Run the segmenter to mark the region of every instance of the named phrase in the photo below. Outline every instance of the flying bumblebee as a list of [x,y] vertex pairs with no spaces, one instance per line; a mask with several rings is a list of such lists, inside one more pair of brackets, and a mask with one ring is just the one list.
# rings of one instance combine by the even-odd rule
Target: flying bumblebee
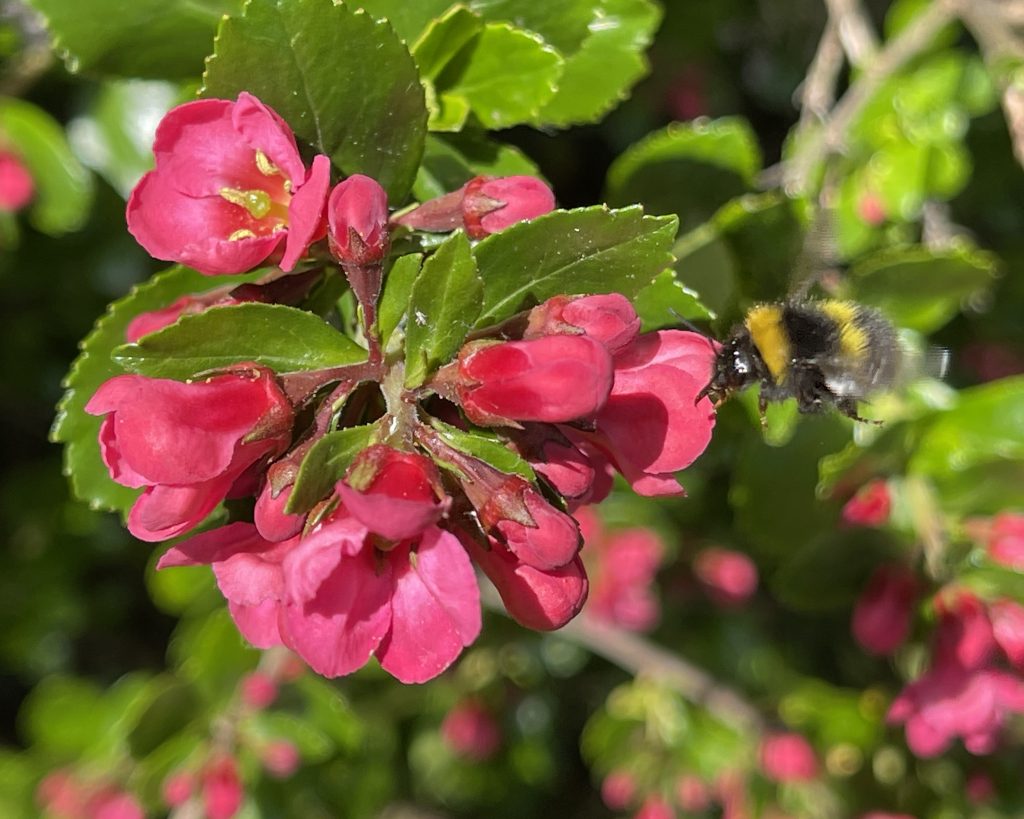
[[754,384],[760,384],[759,411],[763,422],[768,402],[795,398],[800,413],[817,413],[831,407],[855,421],[867,422],[858,413],[858,403],[872,394],[896,385],[901,380],[906,359],[895,327],[877,310],[854,302],[836,300],[793,300],[754,306],[723,343],[716,355],[710,380],[697,397],[709,396],[717,405],[736,392]]

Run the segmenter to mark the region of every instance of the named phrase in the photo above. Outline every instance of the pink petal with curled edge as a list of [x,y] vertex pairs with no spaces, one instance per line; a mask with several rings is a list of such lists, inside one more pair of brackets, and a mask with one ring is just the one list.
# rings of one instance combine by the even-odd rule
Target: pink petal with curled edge
[[149,485],[149,480],[135,472],[122,458],[118,446],[113,416],[108,414],[103,420],[101,424],[98,437],[102,460],[107,467],[112,479],[121,484],[130,488],[139,488]]
[[[129,231],[143,248],[154,258],[184,263],[207,275],[237,274],[256,266],[272,254],[285,237],[285,230],[261,236],[262,231],[245,209],[231,204],[217,194],[193,197],[181,193],[165,172],[148,172],[133,190],[126,206],[126,217]],[[257,236],[233,240],[227,238],[239,230],[252,230]]]
[[147,542],[158,542],[180,535],[202,522],[224,498],[233,478],[229,475],[194,484],[179,486],[158,485],[147,488],[137,499],[128,516],[127,527],[133,536]]
[[343,514],[331,519],[303,538],[290,551],[283,564],[286,601],[299,604],[312,600],[317,594],[323,582],[335,571],[343,557],[357,556],[363,551],[374,551],[365,545],[367,531],[363,524]]
[[173,546],[163,554],[157,564],[157,570],[174,567],[204,565],[224,561],[237,554],[266,554],[278,545],[263,538],[252,524],[245,522],[236,522],[194,536]]
[[305,169],[292,131],[280,116],[254,96],[244,91],[239,94],[231,112],[232,125],[253,149],[262,151],[296,188],[303,183],[305,176]]
[[392,604],[392,621],[390,630],[377,652],[382,667],[402,682],[409,683],[425,682],[443,672],[479,634],[481,623],[479,591],[471,562],[457,539],[449,533],[432,526],[424,534],[416,551],[410,553],[408,546],[401,546],[390,553],[395,582]]
[[328,677],[336,677],[353,672],[364,665],[387,633],[391,619],[390,601],[393,585],[388,561],[382,561],[378,567],[373,549],[364,549],[357,555],[343,557],[333,572],[320,584],[316,597],[305,603],[284,604],[280,621],[284,642],[297,653],[317,672]]
[[394,541],[416,537],[439,519],[445,507],[431,500],[398,498],[380,493],[362,493],[340,480],[336,488],[347,511],[365,525],[368,530]]
[[297,262],[306,252],[312,242],[322,237],[324,226],[324,216],[330,179],[330,160],[325,155],[318,155],[314,158],[308,178],[298,189],[290,201],[288,209],[288,219],[289,223],[284,255],[280,264],[281,269],[287,272],[292,270]]
[[277,601],[267,600],[255,606],[247,606],[229,602],[228,606],[230,614],[243,637],[256,648],[265,649],[284,644],[279,629],[278,623],[281,606]]

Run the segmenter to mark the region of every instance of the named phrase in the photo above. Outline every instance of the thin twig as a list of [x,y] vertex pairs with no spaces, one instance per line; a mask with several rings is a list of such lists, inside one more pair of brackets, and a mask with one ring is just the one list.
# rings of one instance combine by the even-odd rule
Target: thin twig
[[907,27],[885,45],[834,107],[831,116],[819,134],[810,134],[798,151],[787,164],[784,179],[787,190],[794,193],[804,193],[814,167],[831,153],[841,149],[848,130],[883,83],[926,48],[943,27],[955,19],[956,14],[949,0],[936,0]]
[[874,57],[878,49],[878,40],[868,16],[859,0],[825,0],[829,13],[830,21],[835,24],[843,48],[851,64],[858,68],[865,68]]
[[800,119],[798,125],[798,135],[813,124],[824,121],[835,101],[836,87],[843,62],[843,51],[835,23],[830,18],[826,25],[815,54],[801,87],[800,100]]

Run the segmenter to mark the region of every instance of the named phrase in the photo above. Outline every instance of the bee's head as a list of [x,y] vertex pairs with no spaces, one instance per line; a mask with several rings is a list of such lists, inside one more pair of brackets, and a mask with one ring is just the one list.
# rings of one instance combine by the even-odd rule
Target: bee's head
[[711,377],[708,383],[697,396],[697,402],[707,395],[716,406],[738,391],[759,381],[761,377],[756,362],[756,352],[748,333],[742,331],[736,332],[719,347],[714,360]]

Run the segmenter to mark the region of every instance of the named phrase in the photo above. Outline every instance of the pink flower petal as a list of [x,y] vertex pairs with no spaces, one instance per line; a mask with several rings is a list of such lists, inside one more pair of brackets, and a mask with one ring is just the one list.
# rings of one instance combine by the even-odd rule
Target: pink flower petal
[[341,514],[324,523],[310,534],[304,537],[290,551],[283,564],[285,583],[285,600],[294,603],[303,603],[313,599],[326,579],[330,577],[344,557],[356,557],[363,551],[373,551],[364,545],[368,530],[354,518]]
[[265,649],[284,644],[278,625],[281,606],[277,601],[266,600],[255,606],[240,605],[229,601],[228,605],[229,611],[237,627],[244,638],[256,648]]
[[172,567],[204,565],[224,561],[237,554],[258,554],[265,553],[275,548],[277,544],[268,541],[261,536],[252,524],[245,522],[236,522],[196,535],[173,546],[164,553],[156,565],[158,570]]
[[231,120],[233,128],[237,133],[241,134],[253,149],[262,151],[295,187],[302,185],[305,177],[305,169],[292,131],[279,115],[254,96],[243,91],[239,95],[231,111]]
[[159,485],[148,487],[137,499],[128,516],[127,527],[133,536],[147,542],[158,542],[180,535],[202,522],[224,498],[233,478],[229,475],[203,482],[182,486]]
[[286,271],[291,271],[313,241],[321,238],[324,224],[324,212],[330,180],[330,160],[325,155],[317,155],[313,161],[308,178],[298,189],[292,198],[288,208],[289,225],[284,254],[280,264],[281,268]]

